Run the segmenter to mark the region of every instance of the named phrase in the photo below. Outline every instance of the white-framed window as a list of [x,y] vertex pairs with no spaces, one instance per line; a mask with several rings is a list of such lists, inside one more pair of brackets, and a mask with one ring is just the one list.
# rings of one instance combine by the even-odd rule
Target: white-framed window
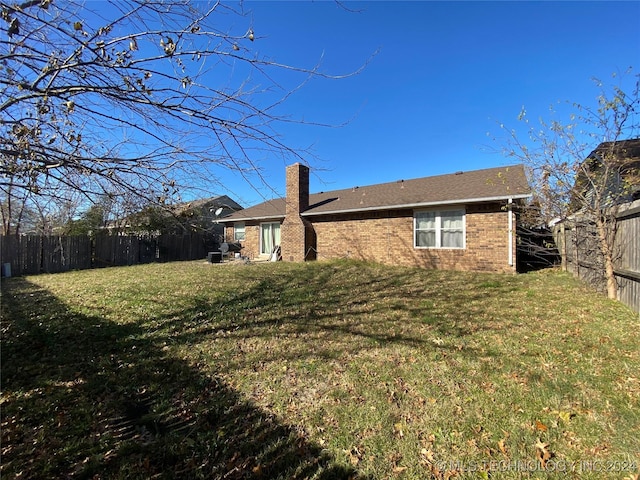
[[238,223],[234,223],[234,241],[238,242],[239,241],[244,241],[245,239],[245,223],[243,222],[236,222]]
[[271,222],[269,223],[262,223],[260,226],[260,254],[266,255],[270,255],[273,251],[275,247],[280,245],[280,222]]
[[465,211],[461,209],[450,210],[432,210],[418,211],[414,212],[414,247],[419,248],[434,248],[465,249]]

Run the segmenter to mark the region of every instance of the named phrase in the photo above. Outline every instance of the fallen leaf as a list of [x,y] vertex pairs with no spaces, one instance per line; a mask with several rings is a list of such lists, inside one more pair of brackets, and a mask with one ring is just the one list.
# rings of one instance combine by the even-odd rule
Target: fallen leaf
[[363,453],[357,448],[359,447],[352,447],[351,450],[345,451],[346,455],[347,454],[352,465],[356,466],[360,462],[363,457]]
[[600,455],[607,452],[609,449],[610,445],[606,443],[603,443],[589,449],[588,451],[590,455],[595,456]]
[[548,427],[544,424],[538,420],[536,420],[535,423],[535,428],[536,430],[546,432],[548,429]]
[[536,449],[543,451],[547,449],[549,445],[548,443],[544,443],[538,438],[536,443],[535,446]]
[[543,469],[546,469],[546,465],[549,459],[551,459],[553,455],[548,449],[549,445],[548,443],[544,443],[538,438],[535,446],[536,450],[536,457],[540,464]]
[[507,454],[507,449],[505,443],[506,438],[505,440],[504,438],[499,441],[498,442],[498,447],[501,452],[506,456]]
[[564,411],[556,411],[555,413],[557,414],[559,419],[564,423],[567,424],[575,415],[575,413]]
[[423,448],[421,451],[421,455],[427,462],[432,463],[434,462],[434,455],[432,450],[430,449]]

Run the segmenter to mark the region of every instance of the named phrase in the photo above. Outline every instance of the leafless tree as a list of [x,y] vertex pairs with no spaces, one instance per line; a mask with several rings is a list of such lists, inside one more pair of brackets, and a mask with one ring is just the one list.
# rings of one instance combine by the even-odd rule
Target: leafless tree
[[10,188],[1,188],[0,193],[0,216],[2,220],[2,227],[0,231],[0,235],[13,234],[17,235],[24,234],[47,235],[60,234],[64,226],[71,220],[76,217],[83,207],[83,200],[81,192],[60,192],[57,197],[53,197],[37,195],[28,190],[18,189],[14,191]]
[[[317,65],[306,68],[283,64],[259,54],[255,47],[260,43],[259,31],[241,4],[182,0],[113,0],[107,3],[76,0],[28,0],[21,3],[0,2],[2,18],[0,22],[0,125],[0,187],[7,196],[21,192],[58,198],[61,192],[80,191],[92,200],[95,196],[133,194],[158,203],[169,202],[184,186],[215,181],[220,168],[232,169],[247,178],[260,178],[260,160],[267,151],[270,155],[303,159],[304,153],[288,145],[277,134],[279,124],[298,120],[282,115],[284,102],[311,77],[336,79],[356,74],[358,69],[344,75],[327,75]],[[286,86],[276,81],[286,72]]]
[[535,197],[530,211],[525,213],[536,218],[530,221],[548,225],[551,221],[564,221],[569,218],[593,224],[596,249],[593,253],[601,265],[608,296],[615,299],[617,295],[617,284],[614,272],[616,220],[616,212],[619,205],[630,200],[640,184],[639,140],[640,76],[629,71],[614,85],[606,85],[596,79],[598,91],[596,106],[573,104],[568,122],[542,120],[538,123],[530,123],[524,109],[519,118],[526,127],[525,139],[514,129],[503,128],[506,133],[506,155],[520,159],[528,168]]

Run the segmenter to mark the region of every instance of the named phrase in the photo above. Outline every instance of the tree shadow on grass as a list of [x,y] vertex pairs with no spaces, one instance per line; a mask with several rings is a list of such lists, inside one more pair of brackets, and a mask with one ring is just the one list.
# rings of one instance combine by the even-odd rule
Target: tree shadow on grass
[[[292,272],[280,270],[270,275],[262,273],[241,288],[231,289],[218,298],[194,297],[189,306],[178,313],[168,310],[168,315],[153,318],[180,343],[193,344],[204,338],[244,339],[307,336],[327,337],[331,342],[319,343],[320,347],[306,352],[291,352],[297,357],[307,354],[323,358],[362,351],[367,345],[371,347],[396,345],[413,347],[420,350],[447,349],[447,345],[434,344],[433,338],[444,337],[456,341],[483,331],[496,331],[508,329],[512,318],[492,318],[485,309],[490,303],[516,288],[505,283],[506,276],[497,280],[495,276],[460,273],[444,275],[412,269],[372,268],[365,263],[349,261],[340,266],[309,264]],[[474,348],[465,348],[464,354],[473,355],[478,353]],[[333,274],[342,275],[337,281],[332,281]]]
[[272,415],[243,398],[219,378],[202,373],[182,360],[173,357],[161,337],[155,337],[135,323],[119,324],[101,318],[72,312],[49,292],[23,279],[15,278],[3,283],[2,308],[2,475],[6,478],[257,478],[308,478],[327,479],[362,478],[355,470],[340,464],[325,451],[310,441],[302,429],[282,423]]

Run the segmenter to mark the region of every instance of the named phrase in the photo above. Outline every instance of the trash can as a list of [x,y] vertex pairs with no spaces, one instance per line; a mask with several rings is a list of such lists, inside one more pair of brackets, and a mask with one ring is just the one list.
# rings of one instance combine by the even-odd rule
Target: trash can
[[220,252],[208,252],[207,259],[209,263],[221,263],[222,259],[222,253]]

